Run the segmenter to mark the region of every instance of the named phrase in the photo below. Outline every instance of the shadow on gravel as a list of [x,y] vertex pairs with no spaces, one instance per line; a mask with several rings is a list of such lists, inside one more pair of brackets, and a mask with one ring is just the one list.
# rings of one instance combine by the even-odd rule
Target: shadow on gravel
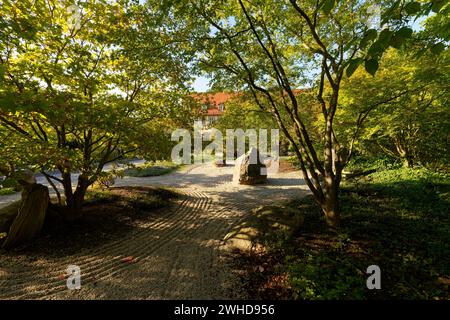
[[[0,290],[0,298],[13,299],[20,297],[32,299],[44,297],[57,293],[57,297],[80,299],[135,299],[179,298],[188,299],[225,298],[226,283],[216,283],[217,279],[224,270],[223,266],[213,267],[209,263],[219,254],[216,240],[225,234],[235,218],[229,215],[227,210],[214,209],[207,207],[207,198],[184,197],[180,200],[187,200],[186,205],[173,217],[173,210],[158,215],[158,223],[144,226],[145,223],[151,223],[154,216],[136,217],[132,220],[132,212],[122,212],[121,218],[108,226],[112,229],[105,229],[107,225],[98,226],[103,232],[108,231],[111,238],[100,236],[98,230],[92,230],[92,236],[87,232],[77,236],[78,231],[85,230],[86,226],[81,223],[73,226],[73,230],[66,233],[44,233],[35,241],[0,256],[0,279],[2,283]],[[66,289],[66,269],[69,264],[80,266],[82,277],[82,290],[73,292]],[[105,207],[103,212],[97,214],[104,216],[120,215],[112,211],[113,207]],[[77,241],[84,237],[94,242],[83,240],[81,245]]]
[[[302,179],[277,178],[264,185],[239,187],[224,191],[211,189],[207,196],[183,196],[178,200],[185,203],[180,207],[170,201],[159,207],[149,210],[145,201],[125,200],[121,196],[110,202],[100,197],[86,206],[86,213],[83,219],[69,224],[56,220],[46,225],[40,237],[11,251],[0,253],[0,298],[39,298],[57,292],[59,297],[83,299],[178,298],[188,299],[225,298],[224,293],[230,284],[226,280],[232,274],[223,266],[212,266],[213,257],[219,256],[218,246],[231,227],[248,214],[255,206],[294,196],[303,197],[308,191],[298,188],[283,189],[279,186],[305,186]],[[213,177],[199,173],[182,174],[176,173],[157,179],[146,179],[144,183],[183,188],[192,185],[190,192],[230,182],[233,175],[226,173]],[[83,288],[76,294],[65,289],[67,264],[80,265],[82,274]],[[144,178],[127,179],[131,184]],[[218,284],[218,279],[226,279]],[[218,200],[213,202],[209,197]]]

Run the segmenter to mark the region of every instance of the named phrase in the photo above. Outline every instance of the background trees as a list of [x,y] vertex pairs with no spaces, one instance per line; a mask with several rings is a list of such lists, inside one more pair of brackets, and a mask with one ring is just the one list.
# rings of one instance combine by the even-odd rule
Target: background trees
[[[105,164],[126,156],[164,157],[170,147],[167,137],[171,127],[190,122],[190,103],[186,95],[191,70],[200,69],[211,74],[215,88],[246,91],[264,114],[270,114],[294,149],[307,183],[323,211],[329,226],[336,227],[339,223],[339,189],[343,169],[356,149],[367,152],[372,148],[402,159],[408,165],[430,162],[433,150],[447,151],[440,142],[448,133],[440,123],[426,120],[445,117],[446,93],[446,48],[449,6],[443,1],[416,2],[412,1],[281,1],[265,0],[209,1],[149,1],[145,4],[128,1],[111,2],[105,1],[80,2],[77,6],[68,6],[58,1],[3,1],[0,36],[0,77],[2,84],[0,95],[0,135],[3,139],[0,171],[10,172],[13,164],[33,164],[54,184],[63,184],[67,204],[74,216],[79,211],[86,190],[102,173]],[[382,60],[388,47],[402,49],[406,42],[413,55],[390,53]],[[427,17],[425,32],[413,32],[414,19]],[[76,191],[71,188],[74,172],[79,172]],[[369,142],[375,138],[381,142],[378,147]],[[59,176],[48,173],[54,169],[61,171]],[[299,96],[298,88],[309,88]],[[428,147],[418,149],[426,141]],[[357,143],[361,134],[364,143]],[[381,67],[380,75],[372,78]]]
[[[338,130],[333,125],[339,102],[340,85],[346,73],[348,77],[363,63],[367,71],[373,75],[377,71],[379,58],[395,37],[397,44],[411,35],[412,30],[399,24],[381,25],[373,11],[374,1],[292,1],[288,3],[276,1],[237,1],[232,3],[219,1],[212,2],[196,1],[192,4],[193,11],[202,17],[206,27],[198,28],[205,33],[197,36],[203,40],[196,45],[202,49],[201,63],[206,70],[213,73],[217,83],[235,88],[244,88],[253,94],[255,102],[263,109],[270,110],[279,127],[292,144],[303,172],[306,182],[320,205],[330,226],[335,227],[339,225],[339,213],[338,196],[342,170],[352,154],[353,142],[346,146],[339,140]],[[295,89],[305,85],[314,86],[316,101],[322,116],[322,128],[319,139],[314,139],[308,126],[304,107],[296,97]]]
[[[60,1],[31,1],[11,2],[7,1],[2,4],[0,40],[0,65],[2,86],[0,92],[0,133],[4,139],[0,146],[2,168],[11,163],[32,165],[46,176],[53,186],[62,184],[69,216],[74,217],[79,215],[87,188],[99,178],[105,165],[118,159],[138,155],[159,158],[166,154],[169,128],[178,122],[189,120],[189,105],[183,103],[187,73],[183,56],[179,51],[172,51],[161,27],[162,13],[132,2],[124,1],[115,4],[105,1],[80,2],[77,6],[68,7]],[[73,178],[77,178],[77,187],[72,191]],[[49,170],[59,170],[59,175],[50,174]]]
[[[434,1],[421,3],[410,1],[285,1],[204,1],[200,0],[171,6],[173,14],[201,17],[190,38],[199,50],[198,59],[201,68],[214,76],[212,82],[215,87],[246,91],[252,94],[255,103],[262,109],[270,112],[283,133],[293,146],[307,183],[324,213],[328,224],[335,228],[339,223],[339,187],[342,177],[342,170],[351,158],[363,123],[367,118],[364,114],[343,120],[353,126],[351,135],[348,126],[341,126],[335,122],[341,102],[341,86],[361,66],[373,77],[380,66],[384,52],[390,47],[400,49],[413,34],[412,26],[418,18],[430,15],[444,16],[448,9],[444,2]],[[436,31],[419,45],[420,51],[438,54],[446,48],[440,37],[443,33],[445,23],[439,18],[434,23]],[[296,89],[309,87],[315,100],[301,101],[295,93]],[[378,101],[376,105],[395,100],[400,93],[392,90],[393,96],[384,95],[386,102]],[[189,25],[189,17],[183,25]]]
[[419,59],[415,58],[410,46],[400,51],[390,50],[385,56],[376,77],[372,77],[361,71],[356,72],[352,78],[344,82],[341,98],[342,108],[338,115],[338,123],[344,128],[348,126],[348,133],[347,140],[351,138],[351,125],[347,120],[365,117],[365,122],[361,127],[359,140],[356,145],[357,152],[372,159],[380,155],[384,155],[398,160],[408,167],[415,165],[423,165],[433,169],[444,168],[448,163],[449,112],[448,107],[448,52],[438,55],[428,54],[424,55]]

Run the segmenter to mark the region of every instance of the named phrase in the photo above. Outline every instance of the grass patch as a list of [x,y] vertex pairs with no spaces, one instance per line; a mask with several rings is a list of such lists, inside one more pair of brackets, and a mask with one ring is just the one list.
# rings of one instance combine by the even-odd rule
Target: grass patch
[[[332,233],[327,230],[320,210],[311,196],[290,204],[299,208],[305,216],[305,224],[301,231],[289,238],[266,239],[270,258],[278,260],[273,267],[266,270],[266,277],[258,276],[260,288],[265,288],[274,276],[285,276],[288,280],[284,288],[289,288],[291,298],[306,299],[449,299],[450,267],[450,223],[449,219],[450,205],[450,176],[431,172],[422,168],[405,169],[399,168],[377,172],[365,177],[364,183],[346,182],[341,189],[342,226],[338,233]],[[367,267],[373,264],[381,267],[381,290],[370,290],[366,289]]]
[[143,165],[125,169],[123,173],[126,176],[139,177],[143,177],[158,176],[170,173],[178,169],[180,166],[168,161],[162,161],[164,162],[148,163]]
[[3,195],[8,195],[15,194],[17,192],[14,188],[10,187],[5,187],[7,188],[0,188],[0,196]]
[[86,196],[86,201],[88,205],[108,203],[114,202],[123,205],[124,207],[139,211],[153,210],[167,205],[171,199],[175,198],[179,195],[170,189],[145,187],[119,187],[117,188],[111,188],[107,190],[98,190],[100,189],[89,190]]

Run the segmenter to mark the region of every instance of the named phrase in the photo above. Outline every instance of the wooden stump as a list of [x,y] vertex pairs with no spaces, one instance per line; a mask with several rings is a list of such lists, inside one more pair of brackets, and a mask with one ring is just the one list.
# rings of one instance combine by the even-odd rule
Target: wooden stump
[[46,213],[49,203],[49,191],[47,187],[40,184],[30,184],[25,186],[22,195],[22,199],[18,211],[18,213],[11,226],[2,247],[4,248],[8,248],[25,241],[30,240],[40,233],[44,222]]

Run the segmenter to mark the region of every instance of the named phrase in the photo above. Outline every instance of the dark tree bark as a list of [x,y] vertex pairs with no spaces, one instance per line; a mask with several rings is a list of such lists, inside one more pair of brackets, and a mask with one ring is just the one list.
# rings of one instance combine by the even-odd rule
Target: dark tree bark
[[[72,187],[71,183],[70,174],[66,177],[67,182],[65,182],[68,186],[64,186],[65,195],[66,199],[67,211],[67,220],[74,220],[80,218],[82,214],[82,208],[84,201],[87,189],[92,183],[86,175],[80,174],[78,178],[78,183],[75,191],[72,191]],[[64,176],[62,180],[64,181]]]
[[339,186],[335,180],[331,180],[330,183],[326,184],[325,190],[326,190],[325,194],[325,198],[321,205],[323,211],[325,216],[325,220],[327,225],[332,228],[337,228],[340,224],[340,219],[339,196]]

